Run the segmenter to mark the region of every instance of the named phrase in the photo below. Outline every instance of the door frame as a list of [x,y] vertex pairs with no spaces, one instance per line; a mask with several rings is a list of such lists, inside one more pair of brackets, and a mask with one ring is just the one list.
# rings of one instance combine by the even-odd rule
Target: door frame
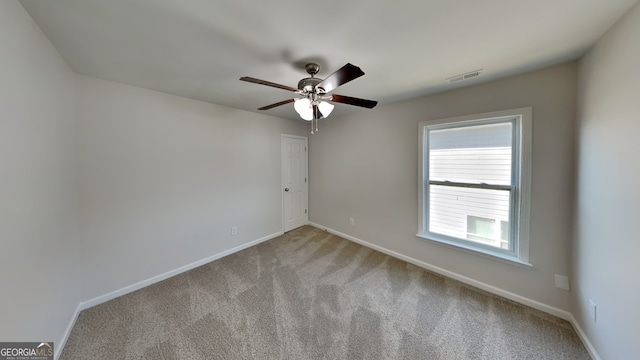
[[304,140],[305,144],[305,154],[304,158],[305,164],[305,198],[306,210],[305,216],[306,220],[305,225],[309,223],[309,216],[308,212],[309,204],[309,185],[308,187],[309,181],[308,172],[309,168],[308,155],[308,139],[306,136],[302,136],[286,134],[281,134],[281,185],[280,189],[281,195],[281,229],[284,234],[286,227],[285,191],[284,193],[285,182],[285,138]]

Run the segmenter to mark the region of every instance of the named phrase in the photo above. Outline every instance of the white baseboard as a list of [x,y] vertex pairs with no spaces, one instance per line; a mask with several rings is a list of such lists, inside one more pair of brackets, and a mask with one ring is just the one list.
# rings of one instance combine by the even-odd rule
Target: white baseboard
[[479,281],[453,272],[430,264],[425,262],[396,252],[340,232],[313,222],[309,222],[310,225],[372,249],[379,251],[388,255],[405,261],[428,270],[459,281],[486,291],[536,309],[563,319],[571,323],[593,360],[600,360],[599,356],[592,344],[575,318],[572,313],[540,302]]
[[54,359],[57,360],[59,359],[66,343],[76,322],[78,318],[79,314],[81,310],[80,308],[80,304],[78,304],[72,317],[63,335],[62,339],[58,342],[54,343]]
[[569,320],[583,343],[589,354],[593,360],[601,360],[600,356],[595,349],[593,345],[582,328],[579,323],[571,313],[571,320]]
[[281,231],[250,242],[238,246],[233,248],[208,257],[167,272],[142,281],[94,298],[80,303],[80,310],[84,310],[121,296],[132,292],[174,276],[205,264],[250,247],[284,234]]
[[221,258],[274,238],[284,234],[285,233],[281,231],[224,251],[175,269],[153,277],[122,288],[80,303],[79,303],[73,316],[61,340],[58,344],[55,354],[55,359],[57,360],[61,354],[64,347],[81,311],[103,303],[161,281]]
[[[510,292],[465,276],[447,270],[368,242],[315,223],[309,222],[308,224],[359,244],[381,252],[393,257],[403,260],[428,270],[503,297],[561,318],[570,322],[576,331],[593,360],[601,360],[594,347],[573,315],[569,312]],[[80,302],[62,338],[57,347],[55,359],[58,360],[76,322],[81,311],[153,284],[234,253],[285,234],[281,231],[208,257],[181,267],[97,297],[84,302]]]
[[326,227],[315,223],[309,223],[310,225],[370,248],[379,251],[388,255],[405,261],[428,270],[459,281],[511,300],[545,312],[568,321],[570,321],[572,316],[570,312],[525,297],[485,283],[463,275],[432,265],[428,263],[368,242]]

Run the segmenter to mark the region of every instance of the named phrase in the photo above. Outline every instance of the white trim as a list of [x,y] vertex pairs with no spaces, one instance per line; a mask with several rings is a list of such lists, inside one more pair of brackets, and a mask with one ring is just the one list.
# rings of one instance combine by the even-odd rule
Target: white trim
[[579,323],[571,313],[570,315],[570,322],[574,328],[589,354],[593,360],[601,360],[601,358],[597,352]]
[[519,214],[518,231],[519,235],[518,244],[518,257],[525,262],[530,262],[530,218],[531,196],[531,184],[533,144],[532,140],[533,128],[533,107],[528,107],[514,110],[521,111],[522,116],[520,130],[521,131],[520,138],[520,171],[519,178],[521,195],[520,193]]
[[281,230],[278,232],[250,242],[246,243],[194,262],[164,273],[136,283],[108,293],[80,303],[79,308],[80,311],[84,310],[140,289],[195,268],[221,258],[250,247],[284,234]]
[[311,222],[308,224],[313,226],[362,245],[381,252],[393,257],[413,264],[428,270],[459,281],[486,291],[536,309],[568,321],[571,321],[572,316],[569,312],[540,302],[505,290],[468,277],[430,264],[412,257],[404,255],[388,249],[337,231],[315,223]]
[[501,253],[487,250],[473,246],[468,246],[462,243],[449,241],[443,238],[444,239],[437,238],[430,235],[426,236],[421,234],[416,234],[417,237],[432,241],[435,244],[463,251],[469,254],[480,256],[522,268],[529,269],[533,269],[534,267],[531,263],[523,261],[515,256],[506,255]]
[[62,339],[58,342],[54,343],[54,359],[59,360],[60,357],[68,339],[81,311],[80,303],[78,304],[72,317],[62,337]]

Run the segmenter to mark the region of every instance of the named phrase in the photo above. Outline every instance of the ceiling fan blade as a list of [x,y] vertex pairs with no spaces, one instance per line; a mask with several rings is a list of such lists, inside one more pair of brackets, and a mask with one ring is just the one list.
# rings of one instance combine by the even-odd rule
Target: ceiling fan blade
[[295,99],[291,98],[293,99],[289,99],[285,100],[275,103],[259,108],[257,109],[260,110],[266,110],[283,105],[290,103],[295,101]]
[[365,74],[360,68],[354,65],[348,63],[326,78],[315,87],[323,88],[327,93],[342,85],[359,77]]
[[358,98],[340,95],[336,94],[332,94],[330,101],[335,102],[341,103],[368,108],[370,109],[376,106],[378,102],[376,101]]
[[275,83],[268,81],[250,77],[242,77],[238,80],[254,83],[273,87],[294,92],[298,92],[298,89],[288,86]]

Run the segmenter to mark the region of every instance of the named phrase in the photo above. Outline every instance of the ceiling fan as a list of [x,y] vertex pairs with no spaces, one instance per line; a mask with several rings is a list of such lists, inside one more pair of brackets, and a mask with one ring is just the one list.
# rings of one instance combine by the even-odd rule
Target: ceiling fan
[[314,63],[308,63],[305,67],[306,72],[311,76],[301,79],[298,83],[298,88],[296,88],[250,77],[241,77],[240,80],[287,90],[300,95],[300,97],[285,100],[259,108],[258,110],[267,110],[279,106],[294,102],[294,108],[301,118],[311,122],[312,126],[312,135],[314,128],[313,123],[315,119],[315,129],[317,132],[317,120],[328,117],[335,106],[329,102],[342,103],[371,109],[377,105],[377,101],[363,99],[335,94],[330,94],[334,89],[365,74],[359,67],[348,63],[338,70],[324,79],[314,77],[319,71],[319,65]]

